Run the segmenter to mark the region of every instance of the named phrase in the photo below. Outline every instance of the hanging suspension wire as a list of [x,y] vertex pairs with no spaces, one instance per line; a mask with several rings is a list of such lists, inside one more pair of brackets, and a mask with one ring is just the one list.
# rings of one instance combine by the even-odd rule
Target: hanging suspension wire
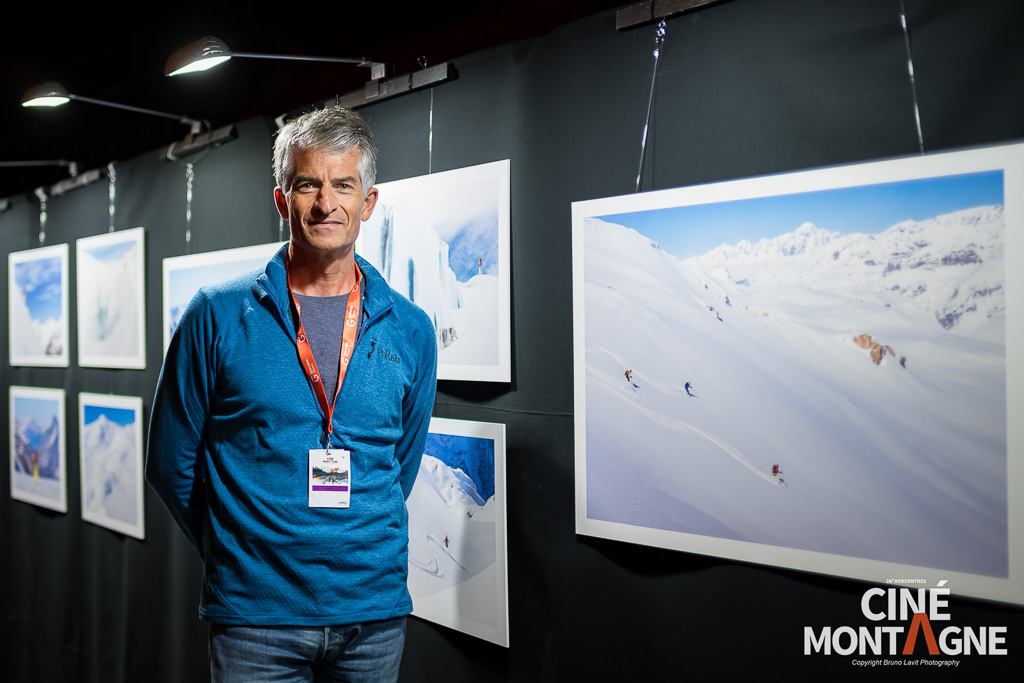
[[47,196],[43,188],[39,187],[33,191],[39,200],[40,206],[39,232],[38,237],[39,244],[41,245],[45,243],[46,236],[47,208]]
[[907,60],[907,65],[913,100],[913,109],[919,145],[920,153],[925,155],[922,126],[921,124],[919,104],[917,92],[908,23],[903,0],[899,0],[900,10],[900,22],[902,29]]
[[655,37],[655,48],[653,51],[654,63],[647,111],[642,135],[640,159],[636,182],[636,192],[640,191],[641,182],[644,164],[646,145],[651,114],[657,74],[657,69],[660,58],[661,50],[664,43],[667,27],[666,21],[662,19],[657,26]]
[[187,162],[186,165],[186,230],[185,234],[186,248],[186,254],[191,253],[191,225],[192,215],[191,208],[193,189],[194,170],[191,162]]
[[109,226],[108,233],[114,233],[115,205],[116,172],[113,162],[109,162],[107,167],[109,183],[108,187],[109,205]]

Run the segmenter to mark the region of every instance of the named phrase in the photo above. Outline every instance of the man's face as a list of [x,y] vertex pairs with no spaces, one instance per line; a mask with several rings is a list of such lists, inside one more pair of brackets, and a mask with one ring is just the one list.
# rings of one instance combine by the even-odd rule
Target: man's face
[[292,248],[313,252],[344,252],[352,249],[358,235],[361,221],[369,219],[377,200],[377,189],[371,189],[365,196],[358,170],[361,151],[354,147],[340,153],[315,149],[294,149],[293,154],[293,172],[289,187],[275,189],[275,202],[282,217],[289,221]]

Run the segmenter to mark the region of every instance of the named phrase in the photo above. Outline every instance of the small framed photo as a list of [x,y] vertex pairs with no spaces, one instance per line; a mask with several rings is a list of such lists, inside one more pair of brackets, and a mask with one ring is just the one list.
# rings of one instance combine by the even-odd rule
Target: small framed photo
[[68,341],[69,331],[68,264],[68,244],[9,253],[9,325],[10,365],[15,366],[69,366]]
[[19,386],[10,386],[10,469],[12,498],[61,512],[67,512],[66,488],[65,390]]
[[508,647],[508,638],[505,470],[505,424],[432,418],[429,433],[415,486],[407,502],[409,513],[409,588],[414,604],[414,616]]
[[137,397],[84,393],[79,393],[80,474],[81,482],[82,518],[87,521],[139,539],[145,538],[143,466],[142,399]]
[[79,366],[98,367],[146,369],[145,322],[145,291],[144,229],[140,227],[81,239],[76,242],[78,345]]

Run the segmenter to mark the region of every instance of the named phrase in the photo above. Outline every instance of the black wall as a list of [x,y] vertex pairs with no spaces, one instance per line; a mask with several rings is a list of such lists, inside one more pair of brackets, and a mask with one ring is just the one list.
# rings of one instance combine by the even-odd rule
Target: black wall
[[[674,680],[685,677],[735,678],[791,674],[857,678],[888,673],[855,668],[846,657],[803,656],[803,627],[861,623],[859,583],[574,535],[570,202],[633,191],[652,68],[653,26],[618,33],[611,12],[562,27],[543,38],[511,44],[456,60],[459,80],[434,88],[434,172],[505,158],[512,159],[513,382],[509,385],[440,381],[434,415],[507,424],[508,561],[511,648],[507,650],[412,618],[401,678],[410,681]],[[2,367],[0,405],[7,434],[8,385],[65,388],[68,398],[68,514],[53,513],[0,495],[1,678],[13,681],[194,681],[206,679],[206,627],[196,619],[201,566],[155,495],[146,492],[146,541],[131,539],[80,520],[76,393],[85,391],[143,396],[147,417],[161,360],[161,261],[165,257],[277,240],[279,225],[271,198],[270,148],[274,126],[269,118],[239,123],[239,139],[192,160],[195,170],[191,247],[185,251],[185,166],[156,160],[155,151],[117,164],[117,228],[146,227],[148,369],[143,371],[78,368],[73,303],[70,369]],[[918,153],[898,0],[737,0],[669,21],[657,82],[643,187],[648,190]],[[912,39],[924,140],[929,152],[1024,138],[1024,48],[1019,38],[1024,4],[1013,0],[905,0]],[[380,182],[427,173],[428,90],[363,108],[381,147]],[[106,180],[50,200],[46,244],[67,243],[108,230]],[[992,675],[1017,662],[1024,617],[1019,608],[953,597],[950,610],[957,625],[1008,626],[1007,657],[964,657],[955,675]],[[38,203],[20,195],[0,218],[0,242],[6,252],[38,247]],[[0,301],[7,300],[7,261],[3,258]],[[4,315],[0,357],[8,357],[7,321]],[[0,488],[9,489],[7,467]]]

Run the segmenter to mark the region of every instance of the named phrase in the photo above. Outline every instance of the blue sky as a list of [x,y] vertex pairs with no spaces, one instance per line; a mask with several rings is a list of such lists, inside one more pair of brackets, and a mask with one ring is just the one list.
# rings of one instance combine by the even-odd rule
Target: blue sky
[[477,491],[486,500],[495,494],[494,467],[494,443],[493,439],[429,432],[423,452],[437,458],[450,467],[463,470],[476,484]]
[[256,268],[266,266],[271,256],[261,256],[248,259],[188,267],[171,271],[169,275],[170,296],[169,297],[171,306],[184,306],[188,303],[201,287],[219,282]]
[[431,175],[399,181],[393,186],[387,182],[380,187],[380,199],[376,210],[381,212],[380,219],[387,207],[404,207],[428,221],[440,239],[450,246],[449,263],[460,282],[465,282],[477,274],[477,258],[483,259],[483,274],[499,275],[499,209],[502,187],[499,181],[486,171],[482,177],[467,178],[461,172],[457,180],[443,174]]
[[1003,203],[1003,171],[983,172],[750,199],[601,216],[603,220],[632,228],[658,243],[664,251],[681,258],[701,255],[723,244],[735,244],[744,239],[753,243],[791,232],[807,221],[820,228],[843,233],[878,233],[904,220],[921,220],[972,207]]
[[137,243],[133,240],[124,242],[101,246],[90,248],[85,248],[85,251],[94,258],[100,261],[107,262],[115,261],[119,259],[130,250],[135,247]]
[[14,277],[16,286],[25,293],[26,304],[33,320],[40,321],[60,318],[62,313],[61,289],[61,257],[53,257],[22,262],[14,264]]
[[84,417],[84,424],[88,425],[97,420],[101,415],[105,415],[108,420],[115,423],[120,426],[124,426],[134,423],[135,419],[135,411],[131,409],[118,408],[106,406],[87,405],[83,407]]
[[17,419],[29,417],[40,421],[45,424],[49,422],[63,410],[63,406],[59,400],[42,399],[25,397],[14,397],[14,412]]

